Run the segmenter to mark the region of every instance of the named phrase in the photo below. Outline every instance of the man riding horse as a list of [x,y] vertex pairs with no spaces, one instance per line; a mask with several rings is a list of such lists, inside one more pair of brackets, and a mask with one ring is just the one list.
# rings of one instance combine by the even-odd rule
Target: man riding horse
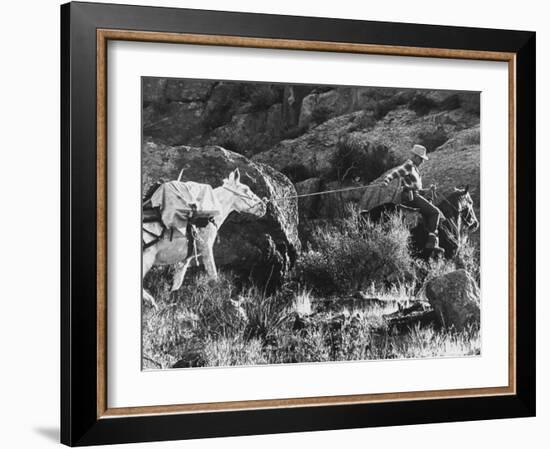
[[387,186],[393,179],[398,178],[401,180],[402,190],[400,199],[402,205],[409,207],[418,209],[423,218],[428,237],[426,242],[425,249],[432,252],[432,254],[440,254],[444,251],[439,246],[438,229],[439,223],[443,216],[442,212],[424,196],[429,192],[436,188],[433,184],[427,189],[423,189],[419,168],[422,163],[429,159],[426,154],[427,152],[424,146],[416,144],[411,150],[412,157],[402,164],[389,172],[384,178],[383,183]]

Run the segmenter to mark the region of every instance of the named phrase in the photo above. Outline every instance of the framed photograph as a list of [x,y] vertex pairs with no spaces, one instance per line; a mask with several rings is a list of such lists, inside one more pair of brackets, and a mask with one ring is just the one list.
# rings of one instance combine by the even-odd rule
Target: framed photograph
[[531,32],[70,2],[61,7],[62,159],[61,440],[72,446],[534,416],[535,406],[535,33]]

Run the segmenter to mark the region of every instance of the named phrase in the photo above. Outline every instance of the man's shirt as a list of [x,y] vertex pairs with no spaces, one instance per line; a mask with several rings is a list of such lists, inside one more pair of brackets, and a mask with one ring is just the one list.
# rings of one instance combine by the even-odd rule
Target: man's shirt
[[406,162],[399,166],[394,168],[390,173],[388,173],[384,179],[384,181],[389,183],[394,179],[398,177],[402,179],[404,186],[408,189],[415,190],[422,190],[422,183],[421,176],[417,167],[411,160],[407,160]]

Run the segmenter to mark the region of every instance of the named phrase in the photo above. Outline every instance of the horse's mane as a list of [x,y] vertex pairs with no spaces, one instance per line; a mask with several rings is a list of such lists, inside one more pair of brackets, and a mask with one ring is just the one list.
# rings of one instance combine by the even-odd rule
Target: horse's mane
[[437,206],[443,214],[447,219],[456,219],[458,215],[458,198],[462,193],[459,191],[454,191],[449,194],[445,196],[442,195],[442,199],[438,202]]

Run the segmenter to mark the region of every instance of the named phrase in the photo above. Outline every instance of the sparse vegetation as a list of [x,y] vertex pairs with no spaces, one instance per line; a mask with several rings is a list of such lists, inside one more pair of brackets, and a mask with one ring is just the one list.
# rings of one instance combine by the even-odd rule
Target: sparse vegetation
[[365,183],[370,182],[395,165],[396,162],[389,148],[384,145],[378,144],[373,144],[365,138],[364,134],[352,132],[342,137],[338,143],[338,150],[334,158],[332,178],[342,182],[358,178]]
[[312,122],[317,125],[322,123],[329,119],[331,115],[332,112],[330,108],[322,106],[322,107],[315,108],[312,113]]
[[[396,214],[385,223],[374,224],[364,219],[351,208],[347,218],[332,226],[320,226],[313,231],[313,241],[298,261],[293,280],[270,296],[257,286],[236,287],[237,283],[229,273],[220,273],[218,281],[208,280],[203,273],[192,278],[176,293],[170,293],[166,282],[160,280],[170,275],[170,270],[152,271],[149,284],[164,286],[153,290],[157,297],[159,310],[144,305],[143,322],[143,366],[147,369],[181,367],[247,365],[431,357],[466,355],[478,355],[480,351],[480,331],[474,328],[459,332],[418,325],[398,331],[387,324],[384,315],[394,312],[402,305],[423,298],[422,284],[431,278],[463,267],[479,280],[479,259],[472,246],[467,244],[453,260],[421,261],[413,259],[408,249],[408,231],[401,217]],[[349,296],[357,293],[372,300],[356,300]]]
[[426,115],[437,106],[435,101],[426,96],[421,94],[416,94],[412,99],[410,103],[410,108],[414,111],[420,116]]
[[419,133],[417,140],[419,144],[425,146],[428,152],[434,151],[440,146],[444,144],[449,138],[443,127],[439,126],[433,131]]
[[409,249],[409,232],[399,215],[393,215],[388,222],[380,223],[372,223],[361,216],[355,209],[351,208],[348,217],[336,224],[317,228],[312,234],[311,243],[301,257],[297,270],[300,280],[320,292],[347,293],[365,288],[373,283],[380,286],[404,281],[410,278],[412,273],[412,260]]

